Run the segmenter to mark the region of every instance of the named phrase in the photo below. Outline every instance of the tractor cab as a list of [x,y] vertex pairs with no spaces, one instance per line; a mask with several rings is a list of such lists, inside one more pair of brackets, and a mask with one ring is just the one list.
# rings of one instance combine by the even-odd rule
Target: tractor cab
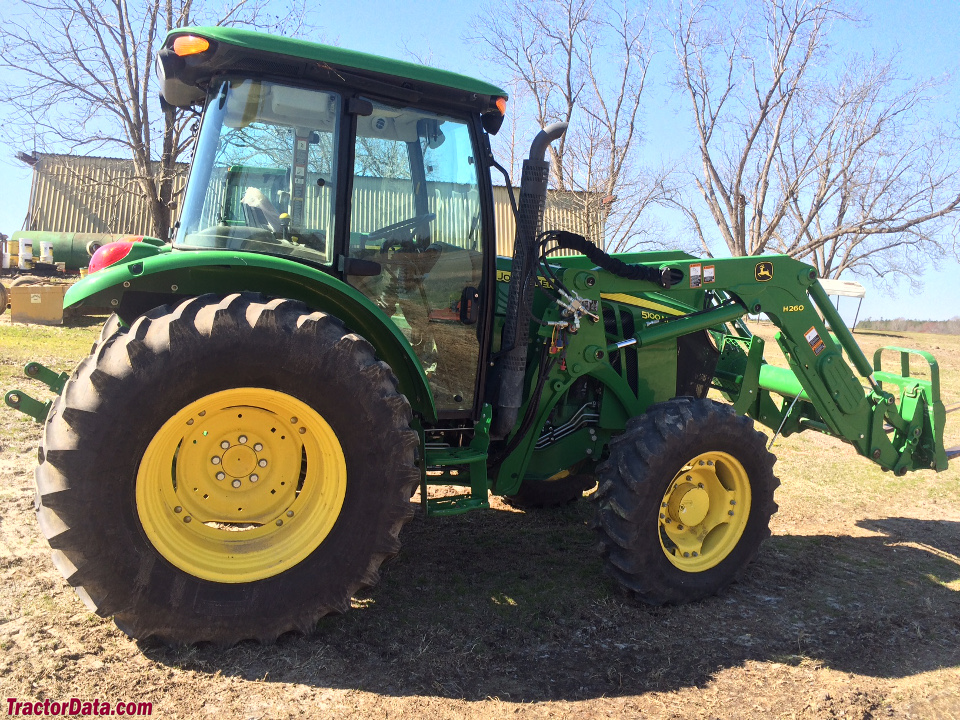
[[[202,125],[174,241],[175,251],[232,250],[283,257],[314,266],[350,284],[378,306],[405,335],[427,375],[438,411],[450,415],[474,413],[480,352],[479,295],[493,262],[491,191],[486,163],[478,162],[486,142],[477,95],[440,87],[396,97],[396,85],[387,94],[370,82],[370,93],[323,82],[302,83],[228,69],[221,74],[215,42],[202,53],[187,56],[206,90],[204,99],[193,93],[188,100],[205,102]],[[174,37],[160,63],[180,67],[165,76],[164,91],[177,97],[186,76]],[[421,96],[432,93],[434,97],[428,107]],[[238,31],[216,30],[233,37]]]

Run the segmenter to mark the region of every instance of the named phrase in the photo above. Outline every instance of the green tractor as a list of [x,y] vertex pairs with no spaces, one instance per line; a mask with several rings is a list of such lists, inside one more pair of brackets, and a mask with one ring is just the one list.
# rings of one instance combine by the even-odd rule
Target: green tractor
[[[427,516],[444,516],[488,507],[491,492],[524,507],[567,503],[597,484],[595,525],[608,571],[630,595],[652,604],[683,603],[715,594],[755,557],[776,509],[774,459],[755,420],[784,435],[810,429],[832,434],[893,473],[947,466],[937,365],[929,354],[930,380],[889,373],[869,363],[825,296],[813,268],[784,255],[702,260],[679,251],[610,255],[577,234],[541,230],[549,173],[545,152],[566,126],[553,124],[534,138],[514,205],[517,227],[513,258],[496,257],[492,170],[499,170],[488,140],[502,125],[507,95],[496,86],[444,71],[300,41],[219,27],[173,30],[156,59],[163,100],[176,107],[204,109],[190,175],[172,243],[149,238],[103,246],[91,260],[91,274],[67,292],[66,307],[108,307],[116,311],[88,356],[69,377],[32,362],[25,370],[58,393],[48,404],[11,390],[6,402],[46,423],[36,473],[36,512],[55,564],[89,608],[136,638],[154,636],[169,642],[272,640],[288,630],[310,631],[322,615],[346,610],[354,593],[377,582],[380,563],[398,552],[400,529],[414,515],[417,488]],[[761,311],[774,320],[789,369],[764,362],[762,338],[752,336],[740,318]],[[462,494],[430,498],[430,485],[460,486]],[[706,397],[713,387],[727,402]]]

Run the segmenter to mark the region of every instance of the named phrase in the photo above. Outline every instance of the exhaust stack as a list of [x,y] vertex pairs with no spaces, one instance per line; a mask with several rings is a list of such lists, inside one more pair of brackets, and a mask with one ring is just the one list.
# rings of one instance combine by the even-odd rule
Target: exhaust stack
[[548,184],[550,163],[545,158],[549,144],[563,135],[569,125],[563,121],[549,125],[540,131],[532,142],[528,157],[523,161],[517,216],[514,254],[501,347],[508,349],[500,359],[500,388],[496,414],[491,432],[493,439],[504,439],[514,427],[523,398],[523,384],[526,367],[531,309],[534,295],[535,273],[529,265],[536,262],[535,242],[543,218]]

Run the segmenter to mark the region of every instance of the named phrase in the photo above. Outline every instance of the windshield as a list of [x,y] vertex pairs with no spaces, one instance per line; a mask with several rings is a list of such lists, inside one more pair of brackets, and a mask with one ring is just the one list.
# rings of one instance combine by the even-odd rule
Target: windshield
[[340,114],[340,98],[337,94],[286,86],[268,82],[247,79],[223,81],[213,93],[205,113],[175,243],[182,247],[234,249],[290,256],[330,264],[333,255],[334,211],[336,199],[336,153]]

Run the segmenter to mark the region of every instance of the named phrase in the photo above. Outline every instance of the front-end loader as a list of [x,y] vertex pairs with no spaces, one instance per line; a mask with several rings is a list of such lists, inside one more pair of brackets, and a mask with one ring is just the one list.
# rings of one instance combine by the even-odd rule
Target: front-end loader
[[[930,378],[910,377],[907,350],[899,374],[869,363],[824,294],[813,268],[786,255],[703,260],[677,251],[612,255],[570,231],[541,231],[549,174],[546,149],[566,130],[562,123],[543,129],[531,144],[514,207],[517,227],[513,258],[496,257],[492,170],[506,174],[493,157],[488,139],[502,124],[507,95],[495,86],[453,73],[301,41],[219,27],[179,29],[169,34],[156,60],[164,103],[203,110],[186,192],[172,238],[106,244],[91,258],[90,275],[67,292],[67,307],[110,307],[114,312],[88,356],[69,376],[31,362],[25,373],[47,383],[57,396],[46,404],[14,389],[5,401],[45,423],[36,473],[36,515],[57,567],[89,607],[136,638],[155,636],[169,642],[272,640],[288,630],[309,631],[323,614],[347,610],[354,592],[377,582],[380,564],[399,551],[399,531],[414,513],[417,488],[426,514],[439,517],[488,507],[491,493],[523,506],[568,503],[597,483],[595,524],[607,569],[626,592],[649,603],[683,603],[719,592],[755,557],[776,509],[774,459],[756,422],[784,435],[811,429],[845,440],[857,453],[895,473],[947,467],[937,361],[923,352]],[[764,313],[776,324],[787,368],[766,362],[763,342],[741,322],[747,313]],[[459,485],[462,494],[430,498],[430,485]]]

